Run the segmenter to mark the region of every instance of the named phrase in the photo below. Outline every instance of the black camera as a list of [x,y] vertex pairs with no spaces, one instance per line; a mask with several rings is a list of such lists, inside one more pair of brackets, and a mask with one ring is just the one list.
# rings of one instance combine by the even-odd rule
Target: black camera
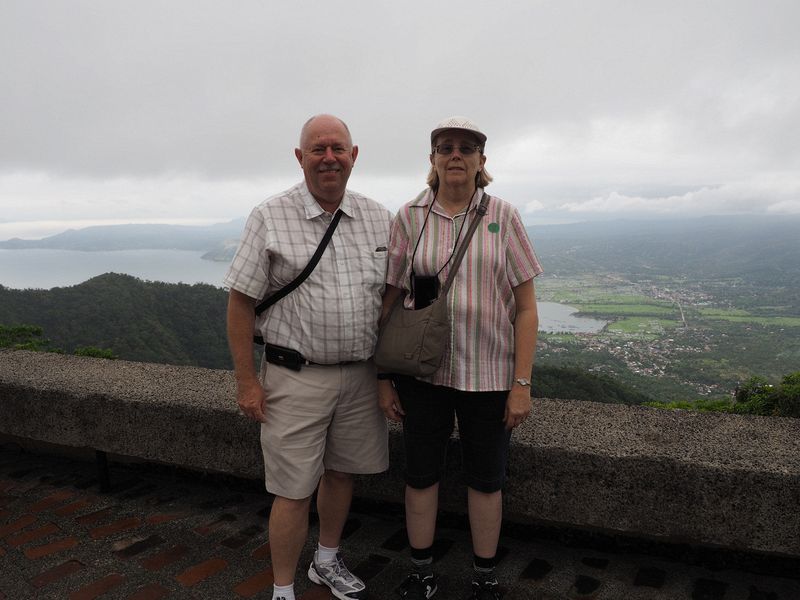
[[414,275],[412,278],[412,291],[414,299],[414,309],[421,309],[427,307],[438,297],[440,286],[439,278],[435,275],[431,276],[420,276]]

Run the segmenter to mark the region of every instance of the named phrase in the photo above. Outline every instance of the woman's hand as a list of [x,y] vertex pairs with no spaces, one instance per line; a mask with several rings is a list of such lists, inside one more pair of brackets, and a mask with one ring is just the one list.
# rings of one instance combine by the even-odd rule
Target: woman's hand
[[506,429],[510,430],[520,425],[529,416],[531,409],[531,402],[530,387],[524,386],[514,385],[510,391],[507,399],[504,420]]
[[387,418],[392,421],[401,422],[405,414],[401,404],[396,390],[391,380],[378,380],[378,397],[379,405]]

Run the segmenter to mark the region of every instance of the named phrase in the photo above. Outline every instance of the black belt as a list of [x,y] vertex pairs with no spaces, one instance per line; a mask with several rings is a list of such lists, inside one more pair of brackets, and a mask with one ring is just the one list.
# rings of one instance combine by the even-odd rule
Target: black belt
[[363,362],[355,360],[332,363],[318,363],[305,359],[298,351],[273,344],[266,343],[264,347],[265,358],[267,362],[283,366],[298,371],[304,366],[337,366],[348,365]]

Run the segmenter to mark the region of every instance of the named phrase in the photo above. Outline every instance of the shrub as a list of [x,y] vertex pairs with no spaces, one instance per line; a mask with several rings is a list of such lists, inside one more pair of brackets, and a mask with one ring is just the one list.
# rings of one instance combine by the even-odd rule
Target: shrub
[[78,347],[74,350],[74,354],[78,356],[84,356],[89,357],[110,359],[113,360],[118,358],[111,350],[98,348],[90,346],[88,347]]

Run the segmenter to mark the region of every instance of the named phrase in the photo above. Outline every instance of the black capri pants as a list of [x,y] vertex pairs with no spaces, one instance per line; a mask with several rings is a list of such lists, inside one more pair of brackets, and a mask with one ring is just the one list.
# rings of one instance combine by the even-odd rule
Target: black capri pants
[[469,392],[423,382],[410,377],[400,377],[395,382],[404,413],[403,428],[406,459],[406,482],[411,488],[422,489],[432,486],[440,480],[447,447],[457,417],[465,481],[469,487],[484,493],[491,493],[501,490],[505,481],[511,432],[505,428],[504,418],[508,391]]

